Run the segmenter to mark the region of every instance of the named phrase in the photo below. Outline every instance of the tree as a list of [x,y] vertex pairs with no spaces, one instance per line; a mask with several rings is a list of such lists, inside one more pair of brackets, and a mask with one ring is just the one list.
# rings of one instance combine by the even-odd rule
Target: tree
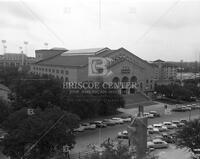
[[[109,142],[105,141],[101,146],[101,152],[97,151],[94,145],[92,148],[93,152],[90,158],[89,159],[131,159],[134,157],[135,159],[135,153],[131,151],[130,150],[128,145],[122,144],[122,142]],[[147,154],[145,159],[155,159],[159,158],[157,156],[153,156],[147,153]],[[99,147],[98,150],[100,150]],[[87,159],[89,158],[85,157],[87,158]]]
[[200,147],[200,121],[199,119],[195,119],[191,121],[190,121],[187,123],[186,123],[185,127],[181,128],[183,129],[178,130],[176,134],[177,140],[176,145],[177,143],[177,146],[182,148],[185,147],[189,148],[193,153],[194,151],[194,149],[199,149]]
[[124,107],[124,102],[125,104],[123,97],[116,92],[117,91],[111,90],[106,89],[102,91],[100,90],[96,90],[98,91],[94,93],[90,93],[91,90],[89,90],[89,93],[86,93],[87,91],[83,93],[81,93],[81,91],[77,93],[70,93],[69,94],[70,90],[66,91],[62,91],[64,92],[61,94],[60,104],[61,108],[70,112],[75,113],[80,116],[80,118],[84,119],[86,118],[90,118],[98,116],[103,116],[115,114],[117,112],[117,108]]
[[42,76],[42,77],[34,75],[26,75],[26,77],[25,78],[21,78],[17,80],[13,83],[12,89],[13,93],[10,98],[12,99],[12,103],[13,107],[17,110],[24,107],[30,107],[34,108],[39,107],[44,110],[46,108],[51,104],[59,106],[59,103],[60,95],[62,91],[61,83],[58,81],[47,76]]
[[[24,108],[12,113],[4,123],[3,125],[8,134],[5,138],[2,143],[3,147],[3,152],[6,156],[10,156],[12,158],[19,159],[26,154],[27,154],[30,159],[40,158],[41,159],[45,159],[51,156],[56,154],[57,152],[62,151],[63,146],[66,145],[70,146],[71,149],[75,143],[75,137],[72,131],[74,128],[78,127],[79,119],[76,115],[63,111],[57,107],[52,108],[48,108],[43,111],[40,109],[35,109],[34,114],[29,116],[27,113],[27,108]],[[31,146],[39,140],[42,135],[45,135],[41,139],[39,143],[28,153],[27,153],[31,148]]]
[[6,119],[9,114],[9,104],[7,102],[0,98],[0,124]]

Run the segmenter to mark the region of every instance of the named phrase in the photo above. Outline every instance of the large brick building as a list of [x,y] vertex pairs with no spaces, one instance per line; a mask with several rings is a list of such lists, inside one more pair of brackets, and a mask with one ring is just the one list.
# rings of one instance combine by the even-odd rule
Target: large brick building
[[[43,50],[36,50],[36,57],[40,57],[39,61],[31,65],[31,72],[35,74],[42,75],[50,75],[58,79],[65,81],[77,81],[75,82],[84,81],[93,81],[97,80],[97,77],[90,76],[88,70],[88,61],[89,57],[102,57],[112,59],[107,66],[108,69],[112,71],[112,74],[108,76],[103,76],[101,77],[103,81],[118,82],[137,82],[138,91],[146,92],[152,92],[154,89],[154,83],[155,83],[154,79],[155,75],[154,70],[155,72],[154,66],[125,49],[121,48],[114,50],[107,48],[97,48],[93,49],[68,50],[63,49]],[[126,90],[121,93],[126,94],[130,94],[135,93],[135,90]],[[47,57],[48,51],[50,53]]]

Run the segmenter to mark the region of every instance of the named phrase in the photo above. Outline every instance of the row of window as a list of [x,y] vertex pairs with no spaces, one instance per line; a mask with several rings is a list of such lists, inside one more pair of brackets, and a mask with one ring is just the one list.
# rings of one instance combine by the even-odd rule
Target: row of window
[[[69,81],[68,77],[65,77],[61,76],[61,77],[57,75],[47,74],[49,73],[45,74],[56,78],[57,79],[67,82]],[[41,73],[35,72],[36,74],[41,75],[43,74]]]
[[49,72],[50,74],[51,72],[54,73],[60,74],[59,73],[67,75],[69,74],[69,71],[67,70],[62,70],[51,68],[46,68],[37,66],[39,67],[35,66],[33,66],[33,70],[36,71],[42,71],[47,73]]

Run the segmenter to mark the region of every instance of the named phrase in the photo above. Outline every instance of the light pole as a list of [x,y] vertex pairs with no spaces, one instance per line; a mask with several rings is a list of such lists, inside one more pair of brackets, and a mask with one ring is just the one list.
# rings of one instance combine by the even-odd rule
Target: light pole
[[2,40],[3,49],[4,55],[6,52],[7,45],[6,47],[5,43],[6,45],[6,40]]
[[25,54],[29,53],[28,52],[28,47],[27,49],[28,43],[28,41],[24,41],[25,50]]
[[48,49],[48,43],[46,42],[44,43],[45,49]]

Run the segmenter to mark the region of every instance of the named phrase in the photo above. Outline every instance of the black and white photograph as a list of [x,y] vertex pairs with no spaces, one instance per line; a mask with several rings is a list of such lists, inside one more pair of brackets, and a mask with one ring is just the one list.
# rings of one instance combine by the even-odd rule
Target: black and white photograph
[[200,159],[200,0],[0,0],[0,159]]

